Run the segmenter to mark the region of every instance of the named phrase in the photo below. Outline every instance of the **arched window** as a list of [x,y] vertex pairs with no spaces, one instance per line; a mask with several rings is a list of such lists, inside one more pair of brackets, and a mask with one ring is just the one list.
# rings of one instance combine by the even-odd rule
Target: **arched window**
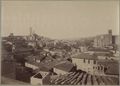
[[98,66],[98,70],[100,70],[100,66]]

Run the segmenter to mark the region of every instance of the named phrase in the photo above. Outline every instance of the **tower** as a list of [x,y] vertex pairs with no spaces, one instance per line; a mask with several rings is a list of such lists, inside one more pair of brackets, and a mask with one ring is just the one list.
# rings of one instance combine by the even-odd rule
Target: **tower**
[[30,36],[32,36],[32,27],[30,27]]
[[113,44],[112,43],[112,30],[110,30],[112,29],[108,30],[109,38],[109,45]]
[[112,30],[110,30],[112,29],[108,30],[108,34],[111,35],[112,35]]
[[29,28],[30,30],[29,40],[32,40],[33,38],[33,32],[32,27]]

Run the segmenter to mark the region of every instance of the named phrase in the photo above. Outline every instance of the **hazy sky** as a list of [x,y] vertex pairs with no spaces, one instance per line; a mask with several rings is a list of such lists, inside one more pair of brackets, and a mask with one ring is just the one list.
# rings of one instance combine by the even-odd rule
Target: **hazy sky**
[[119,5],[118,1],[114,0],[113,1],[111,0],[106,1],[104,0],[94,0],[82,1],[84,0],[78,1],[22,1],[18,0],[20,1],[3,1],[2,4],[2,36],[6,36],[10,34],[10,33],[14,33],[16,35],[28,35],[29,33],[29,28],[32,27],[35,31],[37,34],[52,38],[62,39],[63,38],[76,38],[94,36],[99,34],[103,34],[107,33],[108,29],[112,29],[113,33],[114,34],[118,34],[119,24]]

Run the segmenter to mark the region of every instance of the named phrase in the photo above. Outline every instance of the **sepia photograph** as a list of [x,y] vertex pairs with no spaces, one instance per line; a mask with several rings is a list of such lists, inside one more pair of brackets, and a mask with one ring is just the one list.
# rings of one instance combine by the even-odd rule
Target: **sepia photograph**
[[0,44],[1,51],[0,56],[1,54],[0,63],[1,75],[0,77],[1,81],[1,85],[104,85],[102,86],[109,85],[119,85],[119,60],[120,62],[119,54],[120,56],[119,49],[120,45],[119,40],[119,0],[49,0],[0,0],[0,6],[1,12],[0,10],[1,23],[0,21],[1,26],[0,30],[1,46]]

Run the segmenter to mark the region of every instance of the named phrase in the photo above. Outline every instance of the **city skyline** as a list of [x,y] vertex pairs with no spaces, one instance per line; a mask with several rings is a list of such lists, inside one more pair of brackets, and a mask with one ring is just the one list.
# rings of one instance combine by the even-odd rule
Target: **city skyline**
[[77,38],[93,36],[101,34],[106,34],[110,28],[113,32],[113,34],[119,34],[119,5],[117,0],[115,1],[74,1],[76,2],[68,1],[58,1],[60,2],[45,1],[2,1],[1,21],[2,31],[1,35],[3,36],[7,36],[11,33],[13,33],[16,35],[28,35],[30,27],[38,34],[43,36],[52,38],[57,39]]

